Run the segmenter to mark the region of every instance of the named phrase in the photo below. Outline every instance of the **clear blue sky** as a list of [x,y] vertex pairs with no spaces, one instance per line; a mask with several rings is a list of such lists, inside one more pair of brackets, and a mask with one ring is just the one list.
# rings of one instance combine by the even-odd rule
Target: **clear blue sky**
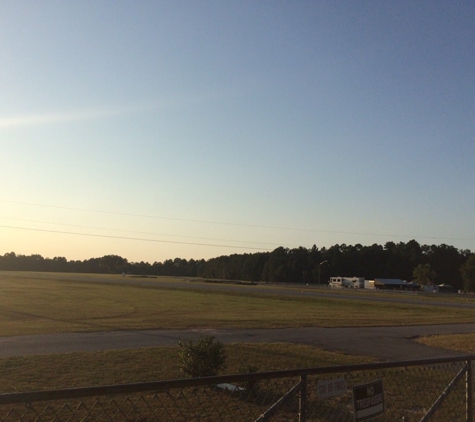
[[132,261],[159,261],[176,258],[202,258],[287,247],[397,242],[415,239],[422,244],[447,244],[475,251],[475,1],[237,1],[0,1],[0,179],[0,255],[9,252],[82,259],[116,253]]

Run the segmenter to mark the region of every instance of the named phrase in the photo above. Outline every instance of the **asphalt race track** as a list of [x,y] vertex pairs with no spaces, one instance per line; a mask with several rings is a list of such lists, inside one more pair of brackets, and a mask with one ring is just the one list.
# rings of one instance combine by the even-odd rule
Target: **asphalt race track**
[[307,328],[212,330],[156,330],[50,334],[7,337],[0,337],[0,357],[84,352],[164,346],[176,346],[179,340],[188,339],[196,339],[203,333],[213,335],[223,343],[246,342],[252,343],[267,342],[284,342],[305,344],[349,354],[369,356],[386,361],[436,358],[453,356],[462,354],[457,352],[429,347],[413,341],[414,337],[437,334],[468,333],[474,332],[475,324],[451,324],[444,325],[397,327],[331,328],[311,327]]

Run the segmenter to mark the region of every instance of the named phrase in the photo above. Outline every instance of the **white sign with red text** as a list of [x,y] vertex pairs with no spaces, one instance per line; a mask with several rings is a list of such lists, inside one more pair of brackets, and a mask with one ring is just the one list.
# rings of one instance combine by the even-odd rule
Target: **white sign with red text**
[[347,393],[347,386],[345,378],[337,378],[339,379],[325,380],[319,380],[317,384],[317,392],[319,399],[323,399],[337,396],[342,395]]

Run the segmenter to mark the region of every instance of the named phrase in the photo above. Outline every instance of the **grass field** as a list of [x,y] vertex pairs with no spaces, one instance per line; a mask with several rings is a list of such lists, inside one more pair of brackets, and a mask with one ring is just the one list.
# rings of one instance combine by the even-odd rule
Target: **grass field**
[[[98,276],[81,277],[81,281],[74,281],[74,275],[18,273],[0,273],[0,335],[11,335],[56,332],[91,331],[131,328],[185,328],[193,326],[283,326],[296,323],[285,321],[281,315],[276,319],[277,309],[285,309],[285,315],[293,319],[302,307],[309,308],[304,312],[309,315],[313,305],[307,301],[284,298],[202,292],[189,292],[170,289],[95,284],[91,281]],[[0,360],[0,393],[54,389],[171,379],[183,377],[178,368],[178,346],[167,347],[82,353],[74,353],[4,358]],[[359,363],[370,359],[321,350],[310,346],[290,344],[228,344],[225,349],[228,356],[226,373],[237,373],[245,371],[250,362],[261,371],[265,371],[304,367]],[[307,315],[306,321],[313,322],[312,318]]]
[[413,305],[410,300],[403,303],[388,303],[358,301],[358,294],[354,295],[355,300],[325,297],[309,298],[286,295],[241,293],[238,289],[234,292],[199,291],[173,289],[173,281],[169,283],[170,288],[155,288],[126,285],[92,283],[99,276],[83,277],[78,281],[72,274],[10,273],[0,273],[0,336],[66,332],[86,332],[125,329],[155,329],[216,328],[264,328],[322,326],[328,327],[343,326],[372,326],[475,322],[475,311],[468,309],[444,308],[435,305],[425,306]]
[[[399,304],[358,301],[359,293],[354,293],[354,299],[321,297],[316,299],[274,294],[222,293],[211,291],[191,291],[173,289],[173,278],[168,279],[170,288],[150,288],[113,284],[93,283],[99,276],[34,273],[0,273],[0,332],[1,336],[61,332],[78,332],[129,329],[210,327],[216,328],[247,327],[352,326],[428,324],[454,322],[475,322],[474,310],[413,305],[411,296],[407,296],[407,302]],[[178,346],[146,349],[7,358],[0,360],[0,392],[26,391],[157,380],[183,377],[178,370]],[[303,367],[323,366],[369,362],[369,358],[352,356],[320,350],[310,346],[290,344],[230,344],[226,346],[228,357],[226,373],[243,372],[249,363],[264,371]],[[475,339],[464,337],[473,344]]]
[[428,346],[442,348],[450,350],[454,350],[468,353],[469,354],[475,354],[475,333],[468,334],[460,334],[442,335],[423,337],[417,339],[417,341]]
[[[178,368],[178,346],[154,348],[86,353],[73,353],[58,355],[15,357],[0,359],[0,393],[54,389],[117,384],[183,378]],[[251,363],[261,371],[266,371],[370,362],[371,358],[365,358],[324,351],[310,346],[286,344],[226,344],[227,368],[223,374],[246,372],[245,366]]]

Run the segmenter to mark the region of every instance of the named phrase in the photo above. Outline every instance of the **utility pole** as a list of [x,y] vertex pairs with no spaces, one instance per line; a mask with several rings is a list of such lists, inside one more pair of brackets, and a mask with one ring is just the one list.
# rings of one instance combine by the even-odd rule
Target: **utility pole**
[[321,281],[321,268],[322,264],[326,263],[329,261],[325,260],[319,263],[318,280],[318,284],[320,287]]

